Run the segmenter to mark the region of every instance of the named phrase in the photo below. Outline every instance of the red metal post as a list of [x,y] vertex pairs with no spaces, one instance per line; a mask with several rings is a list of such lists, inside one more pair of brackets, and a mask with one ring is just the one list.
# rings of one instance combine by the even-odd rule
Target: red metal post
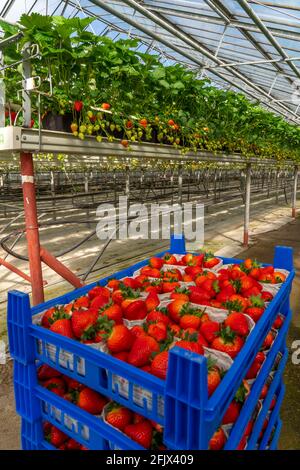
[[43,280],[40,253],[39,231],[38,227],[37,210],[34,177],[34,168],[32,154],[21,152],[20,157],[22,181],[23,195],[25,218],[26,235],[27,241],[32,291],[32,297],[33,305],[36,305],[44,301]]
[[86,285],[70,270],[54,256],[50,253],[43,247],[41,247],[40,256],[43,262],[49,267],[66,280],[75,287],[78,288]]
[[18,275],[30,283],[31,283],[31,278],[20,270],[14,266],[10,263],[6,262],[4,259],[0,258],[0,266],[3,265],[4,267]]

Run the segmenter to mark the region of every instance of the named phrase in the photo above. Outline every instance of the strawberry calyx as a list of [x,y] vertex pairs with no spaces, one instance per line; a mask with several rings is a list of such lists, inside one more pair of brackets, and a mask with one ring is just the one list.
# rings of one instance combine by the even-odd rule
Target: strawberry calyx
[[121,281],[119,288],[121,290],[124,297],[125,298],[139,298],[140,296],[140,289],[132,289],[132,288],[125,285]]
[[233,300],[235,301],[227,301],[223,303],[223,304],[229,312],[235,311],[236,312],[242,312],[243,308],[242,303],[237,300]]
[[253,307],[263,308],[265,307],[265,303],[263,299],[259,296],[250,296],[249,300],[250,300],[252,308]]
[[248,394],[248,391],[243,382],[242,382],[235,395],[234,400],[238,403],[244,403]]
[[225,344],[233,343],[237,335],[229,326],[228,326],[221,328],[220,331],[216,333],[216,336],[219,336]]
[[69,319],[70,317],[70,316],[65,310],[63,307],[55,307],[55,310],[51,317],[48,317],[47,319],[49,324],[51,325],[57,321],[57,320],[64,319]]

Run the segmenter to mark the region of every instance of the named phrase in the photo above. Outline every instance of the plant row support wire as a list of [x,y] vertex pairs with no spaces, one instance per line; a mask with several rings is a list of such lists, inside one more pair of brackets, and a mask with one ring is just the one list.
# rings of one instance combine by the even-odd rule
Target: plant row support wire
[[[20,151],[21,176],[24,206],[25,224],[28,252],[30,275],[32,289],[33,305],[41,304],[44,300],[44,284],[42,270],[42,261],[69,282],[76,287],[82,286],[82,281],[65,266],[45,248],[40,246],[36,193],[34,177],[34,169],[33,154],[29,151]],[[31,92],[36,90],[34,84],[31,88],[29,84],[33,81],[30,58],[31,58],[32,50],[30,43],[26,43],[23,48],[22,52],[23,56],[22,65],[23,72],[22,93],[23,128],[31,128],[32,111],[31,106]],[[247,247],[249,240],[250,205],[251,185],[251,164],[247,163],[246,170],[245,206],[244,229],[244,245]],[[297,182],[298,172],[298,168],[295,167],[293,204],[292,211],[293,216],[296,216]],[[178,191],[179,201],[182,202],[182,186],[183,182],[182,173],[182,164],[180,163],[178,169]],[[130,188],[130,169],[128,165],[126,168],[126,179],[125,194],[129,196]],[[39,148],[41,148],[42,131],[39,126]],[[51,187],[53,193],[54,180],[52,176]],[[73,152],[76,153],[75,147]]]

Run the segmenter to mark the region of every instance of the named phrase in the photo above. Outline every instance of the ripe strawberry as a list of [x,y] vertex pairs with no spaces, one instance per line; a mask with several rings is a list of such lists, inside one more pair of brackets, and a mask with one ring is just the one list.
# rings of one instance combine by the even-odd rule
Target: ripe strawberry
[[132,418],[133,424],[138,424],[143,422],[146,421],[146,418],[138,413],[136,412],[134,412],[133,415],[133,420]]
[[107,302],[109,301],[110,295],[111,295],[109,290],[107,287],[99,286],[95,286],[95,287],[91,289],[88,293],[88,296],[90,300],[93,300],[95,297],[102,296],[107,298]]
[[206,254],[205,259],[203,264],[204,268],[211,269],[217,265],[219,264],[220,260],[212,255],[210,254]]
[[117,353],[111,355],[115,358],[125,362],[128,362],[128,353],[127,351],[124,351]]
[[169,304],[168,304],[167,308],[169,315],[169,316],[174,322],[179,323],[180,321],[181,312],[182,312],[185,307],[186,310],[189,306],[190,305],[183,300],[176,300]]
[[162,322],[167,326],[170,322],[169,318],[168,317],[163,311],[153,310],[147,315],[146,319],[147,323],[153,323]]
[[151,445],[152,441],[153,433],[153,429],[151,424],[148,420],[144,420],[143,422],[135,424],[130,424],[125,427],[124,432],[126,435],[146,449],[149,449]]
[[282,273],[277,271],[274,271],[275,284],[276,283],[281,283],[285,282],[286,278],[285,274]]
[[218,336],[214,339],[211,345],[212,348],[226,353],[232,358],[234,359],[244,345],[244,339],[239,336],[228,327],[221,329]]
[[89,308],[90,304],[90,300],[89,297],[85,296],[83,296],[75,300],[73,305],[74,309]]
[[64,380],[62,378],[58,377],[53,377],[43,382],[42,386],[46,388],[50,391],[62,397],[65,394],[66,390],[66,384]]
[[78,101],[78,100],[74,102],[74,106],[73,106],[75,111],[79,113],[79,111],[80,113],[83,107],[83,103],[82,101]]
[[169,355],[168,351],[164,351],[162,352],[157,354],[154,358],[151,364],[151,373],[157,377],[162,379],[164,380],[166,379],[168,364],[168,359]]
[[234,400],[229,404],[229,406],[227,409],[222,421],[222,424],[227,425],[225,424],[230,424],[234,423],[237,419],[240,413],[242,406],[241,404]]
[[54,307],[52,307],[45,312],[44,313],[41,321],[41,325],[46,328],[50,328],[52,324],[56,321],[60,319],[66,319],[70,318],[70,315],[66,313],[66,311],[62,308]]
[[194,341],[180,340],[182,341],[178,341],[174,346],[187,350],[191,351],[195,353],[203,355],[204,353],[203,347],[198,343]]
[[164,322],[159,322],[152,324],[151,324],[149,325],[148,330],[148,335],[154,338],[157,342],[161,342],[167,339],[167,328]]
[[249,380],[254,379],[256,378],[259,371],[261,367],[261,363],[257,362],[259,361],[254,360],[247,372],[247,373],[245,378]]
[[164,280],[162,284],[162,293],[169,293],[180,287],[180,283],[176,280],[170,279],[166,280]]
[[211,298],[210,294],[208,292],[201,288],[196,286],[191,286],[189,287],[190,293],[190,302],[198,304],[203,305],[205,301],[209,301]]
[[116,403],[117,402],[112,402],[106,407],[107,413],[105,419],[109,424],[118,429],[121,431],[124,431],[125,427],[130,424],[133,418],[133,413],[127,408]]
[[74,336],[70,319],[59,319],[52,324],[50,328],[50,331],[70,338],[74,338]]
[[261,297],[265,302],[269,302],[272,301],[274,296],[270,292],[264,291],[261,292]]
[[182,280],[182,275],[179,269],[173,268],[174,269],[169,269],[163,272],[163,279],[164,281],[168,281],[170,279],[180,281]]
[[208,374],[207,378],[208,384],[208,396],[210,397],[218,386],[220,384],[221,380],[220,370],[213,363],[208,361]]
[[68,391],[78,391],[82,390],[85,386],[74,379],[66,376],[63,376],[65,383],[66,381]]
[[230,297],[235,294],[235,290],[232,284],[229,285],[225,287],[222,287],[220,292],[216,295],[216,301],[220,302],[224,304],[229,301]]
[[153,257],[149,259],[149,265],[151,268],[155,268],[159,270],[161,269],[164,264],[164,260],[161,258],[155,257]]
[[145,301],[147,312],[150,312],[156,308],[160,303],[160,301],[158,296],[156,293],[150,292]]
[[177,265],[177,260],[175,256],[169,253],[165,253],[165,255],[163,257],[164,264],[173,265]]
[[93,298],[93,299],[91,302],[91,308],[98,311],[108,304],[109,300],[107,297],[107,296],[100,295]]
[[244,312],[248,306],[249,304],[248,300],[246,299],[242,296],[238,294],[232,294],[234,295],[230,296],[229,300],[226,304],[226,308],[231,311]]
[[265,338],[264,342],[263,343],[262,348],[263,350],[267,350],[271,348],[272,345],[274,340],[274,336],[272,332],[270,331]]
[[117,324],[122,324],[123,322],[123,315],[122,310],[120,306],[116,304],[113,304],[107,307],[105,305],[101,311],[101,316],[103,317],[107,317],[108,320],[113,321]]
[[159,269],[150,267],[151,266],[145,266],[141,268],[141,274],[142,274],[148,277],[155,278],[161,278],[162,276],[161,272]]
[[65,444],[65,450],[73,451],[74,450],[81,450],[81,444],[76,441],[73,439],[69,439]]
[[142,128],[147,128],[148,123],[147,119],[143,118],[144,119],[140,119],[139,122],[140,126],[144,127]]
[[98,317],[98,312],[92,308],[88,310],[77,310],[73,312],[71,319],[72,329],[75,336],[79,339],[83,338],[84,334],[90,329],[96,325]]
[[172,334],[176,337],[180,337],[180,333],[181,331],[180,326],[175,323],[173,323],[169,325],[170,330]]
[[226,436],[222,428],[220,427],[213,435],[209,442],[209,449],[212,450],[221,450],[223,449],[226,442]]
[[197,333],[197,342],[201,345],[207,347],[210,345],[208,343],[204,336],[202,336],[202,334],[198,332]]
[[255,357],[255,361],[261,364],[263,363],[266,357],[264,353],[261,351],[259,351]]
[[203,268],[199,266],[189,266],[185,268],[185,274],[191,276],[193,280],[194,279],[200,274],[203,272]]
[[278,315],[275,320],[272,326],[272,328],[277,329],[277,330],[281,328],[283,324],[283,318],[279,315]]
[[179,324],[180,328],[184,329],[185,330],[189,328],[194,328],[192,329],[198,330],[201,324],[201,322],[200,317],[191,313],[188,313],[181,316]]
[[190,293],[188,289],[176,288],[170,295],[170,299],[175,300],[184,300],[185,302],[189,302],[189,295]]
[[87,387],[85,387],[79,392],[77,397],[76,404],[82,409],[94,415],[99,415],[102,411],[108,400],[97,392]]
[[147,335],[148,336],[141,336],[135,339],[132,345],[132,347],[129,353],[128,359],[128,363],[137,367],[139,367],[149,364],[152,354],[159,351],[159,345],[156,340],[152,337]]
[[122,284],[126,287],[132,289],[137,289],[141,288],[142,285],[140,281],[136,278],[127,277],[123,279],[122,280]]
[[130,350],[134,340],[134,337],[129,329],[124,325],[114,325],[108,335],[107,344],[109,351],[113,353],[117,353]]
[[261,392],[260,397],[258,397],[262,400],[265,399],[266,395],[267,397],[268,389],[269,389],[267,385],[268,384],[264,384],[262,389]]
[[147,335],[147,334],[143,327],[139,325],[136,325],[130,329],[130,331],[135,338],[140,337],[138,336],[143,336]]
[[38,378],[40,381],[56,377],[61,377],[62,374],[56,370],[49,366],[45,364],[42,364],[38,369],[37,374]]
[[136,300],[132,302],[124,309],[124,318],[128,320],[140,320],[144,319],[147,315],[147,313],[148,313],[146,304],[144,300]]
[[122,139],[120,142],[123,147],[127,148],[129,145],[129,141],[125,139]]
[[203,336],[208,342],[208,343],[212,343],[220,329],[220,324],[214,321],[209,320],[209,321],[202,323],[200,328],[200,332]]
[[109,103],[102,103],[101,108],[101,109],[108,110],[112,107],[111,106]]
[[113,290],[113,291],[119,289],[120,287],[121,281],[117,279],[111,278],[113,279],[110,279],[107,283],[107,288],[109,288]]
[[69,436],[68,436],[59,429],[52,425],[50,433],[46,438],[53,446],[58,447],[60,446],[69,439]]
[[224,324],[225,327],[230,327],[232,331],[233,331],[240,336],[244,337],[248,335],[249,333],[249,328],[247,320],[244,314],[237,312],[233,312],[225,319]]

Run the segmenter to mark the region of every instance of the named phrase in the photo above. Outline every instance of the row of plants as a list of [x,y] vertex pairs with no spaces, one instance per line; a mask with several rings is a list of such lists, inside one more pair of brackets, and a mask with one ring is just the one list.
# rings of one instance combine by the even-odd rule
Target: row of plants
[[[241,153],[245,157],[258,156],[280,160],[289,159],[300,160],[300,131],[298,127],[290,124],[282,118],[264,109],[257,103],[250,102],[243,94],[217,89],[206,79],[199,80],[196,73],[178,64],[163,66],[156,55],[140,51],[140,44],[137,40],[121,39],[115,42],[107,37],[97,36],[87,30],[94,19],[65,18],[58,16],[51,17],[34,14],[22,16],[20,20],[24,35],[19,43],[8,46],[4,52],[5,64],[13,64],[21,58],[22,47],[28,42],[39,45],[40,55],[32,60],[33,76],[41,76],[41,109],[44,127],[50,126],[52,116],[61,116],[61,126],[83,140],[88,135],[94,135],[99,142],[105,137],[110,141],[117,141],[128,149],[132,142],[146,141],[172,145],[185,151],[190,150],[203,150]],[[7,124],[22,125],[22,116],[12,111],[14,105],[22,104],[15,91],[19,89],[21,66],[6,69],[5,77],[7,104]],[[1,21],[0,26],[6,37],[16,33],[18,28]],[[32,93],[34,127],[38,127],[37,114],[37,94]],[[50,80],[53,86],[54,93],[50,94]]]

